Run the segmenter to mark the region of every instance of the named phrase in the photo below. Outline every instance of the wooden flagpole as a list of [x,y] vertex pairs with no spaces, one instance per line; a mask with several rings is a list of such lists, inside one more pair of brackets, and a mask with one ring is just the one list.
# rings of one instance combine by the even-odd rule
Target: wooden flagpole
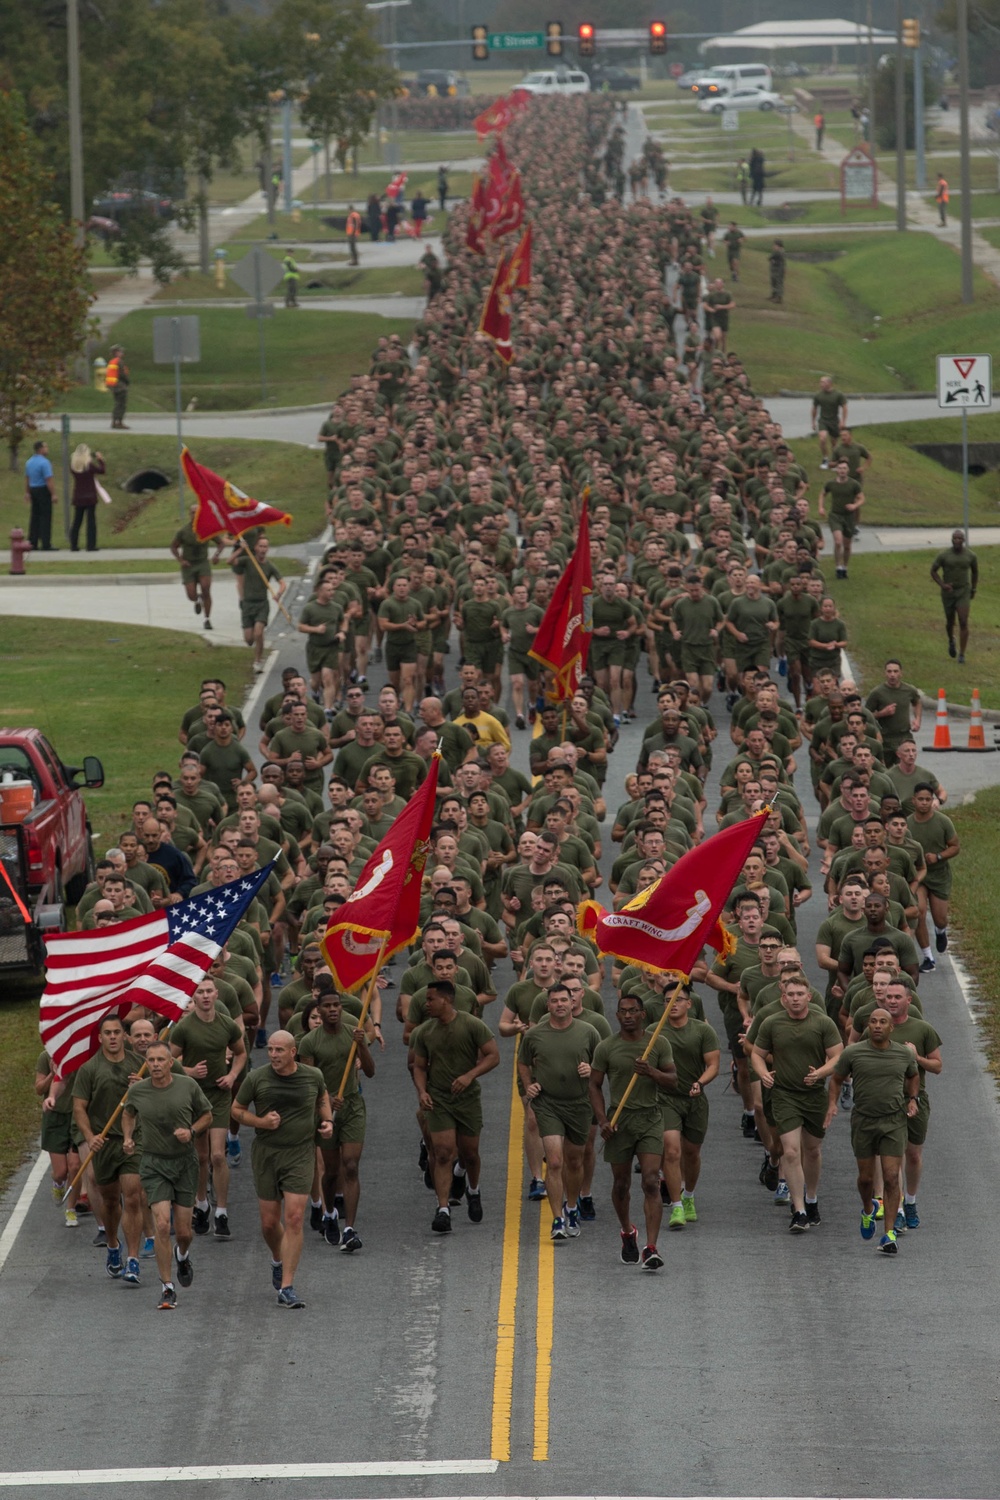
[[[363,1029],[374,996],[379,974],[383,965],[386,947],[389,940],[387,936],[383,941],[377,958],[376,965],[368,985],[357,1027],[351,1029]],[[358,1044],[353,1038],[347,1061],[337,1093],[337,1097],[343,1098],[348,1079],[355,1061]]]
[[237,539],[239,545],[258,573],[270,597],[285,617],[289,625],[293,624],[291,617],[281,600],[274,592],[253,551],[246,544],[243,536],[241,533]]
[[[681,976],[672,993],[641,1057],[641,1061],[646,1061],[655,1043],[662,1031],[671,1013],[676,1000],[688,981],[685,977]],[[633,1074],[619,1102],[609,1123],[612,1128],[616,1126],[620,1116],[637,1081],[638,1075]]]

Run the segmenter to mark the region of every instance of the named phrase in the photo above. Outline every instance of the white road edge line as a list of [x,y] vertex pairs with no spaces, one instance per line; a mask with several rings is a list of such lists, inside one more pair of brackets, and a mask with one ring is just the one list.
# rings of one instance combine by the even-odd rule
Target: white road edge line
[[19,1232],[26,1218],[38,1189],[48,1169],[48,1153],[40,1152],[24,1184],[9,1218],[0,1237],[0,1273],[12,1252]]
[[0,1473],[0,1488],[59,1486],[86,1486],[111,1484],[247,1480],[385,1477],[412,1477],[428,1475],[493,1475],[499,1467],[498,1461],[492,1459],[446,1461],[394,1461],[256,1465],[248,1464],[134,1468],[42,1470]]

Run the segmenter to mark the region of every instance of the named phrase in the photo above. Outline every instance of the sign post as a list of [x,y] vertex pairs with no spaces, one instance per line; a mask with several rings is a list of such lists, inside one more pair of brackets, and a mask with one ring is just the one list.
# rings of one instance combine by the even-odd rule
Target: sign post
[[263,319],[274,315],[273,305],[265,300],[268,294],[280,281],[283,273],[280,264],[260,246],[255,246],[244,258],[231,268],[230,277],[255,300],[247,305],[247,316],[258,319],[261,378],[261,398],[266,401],[266,360]]
[[845,215],[847,201],[869,202],[873,207],[878,204],[877,181],[877,167],[867,145],[857,145],[843,158],[840,165],[841,215]]
[[[153,318],[153,358],[155,363],[174,364],[178,459],[183,447],[180,368],[182,363],[196,362],[200,361],[200,325],[198,316],[175,316]],[[179,516],[183,524],[185,510],[183,469],[179,462],[178,487]]]
[[992,382],[992,360],[990,355],[939,356],[937,360],[938,388],[938,404],[941,409],[953,412],[961,410],[962,421],[963,527],[967,543],[969,537],[968,430],[968,410],[983,411],[991,410],[993,405]]

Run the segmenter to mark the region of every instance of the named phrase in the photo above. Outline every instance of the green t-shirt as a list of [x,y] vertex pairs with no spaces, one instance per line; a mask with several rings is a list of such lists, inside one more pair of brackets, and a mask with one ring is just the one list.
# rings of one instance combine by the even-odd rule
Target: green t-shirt
[[344,611],[341,605],[334,600],[324,604],[313,598],[304,606],[300,615],[300,622],[311,626],[324,625],[323,634],[309,634],[306,639],[307,651],[339,649],[341,643],[337,639],[337,634],[341,630],[344,618]]
[[[271,755],[284,760],[297,753],[301,754],[303,759],[316,757],[324,752],[327,747],[326,736],[319,730],[308,725],[300,732],[288,727],[280,729],[270,741],[268,748]],[[306,769],[304,781],[305,786],[318,792],[323,791],[323,767]]]
[[804,592],[796,600],[791,593],[784,594],[777,604],[778,619],[784,632],[786,648],[797,648],[799,653],[805,650],[811,631],[811,626],[820,611],[816,599]]
[[311,1145],[315,1141],[319,1102],[327,1090],[322,1071],[300,1063],[290,1075],[279,1075],[270,1064],[252,1070],[244,1080],[237,1095],[237,1102],[244,1106],[252,1105],[257,1116],[263,1116],[274,1110],[282,1117],[276,1131],[257,1131],[255,1143],[276,1149]]
[[[925,855],[929,853],[940,854],[955,837],[956,831],[951,819],[941,812],[933,812],[927,821],[920,822],[911,814],[907,820],[908,829],[911,837],[919,843]],[[933,865],[928,867],[928,874],[932,876],[939,867]]]
[[234,796],[233,785],[241,780],[246,768],[253,765],[252,758],[243,743],[234,738],[224,747],[212,741],[201,750],[199,758],[204,770],[204,779],[213,785],[227,802]]
[[[244,576],[243,601],[248,604],[257,604],[269,602],[271,595],[257,568],[244,555],[237,558],[233,566],[233,571]],[[276,566],[269,559],[259,566],[268,582],[280,582],[282,577]]]
[[[72,1092],[73,1098],[86,1101],[88,1118],[93,1131],[102,1131],[129,1087],[129,1075],[139,1072],[143,1060],[133,1051],[126,1047],[124,1058],[118,1062],[110,1062],[100,1050],[74,1073]],[[121,1137],[122,1131],[120,1115],[107,1133],[109,1137]]]
[[[378,612],[379,619],[396,624],[401,624],[410,618],[416,619],[418,626],[424,621],[424,611],[419,602],[410,597],[403,601],[391,595],[380,604]],[[386,633],[387,642],[393,643],[394,648],[413,648],[416,643],[416,631],[409,629],[390,631]]]
[[839,412],[846,404],[846,398],[843,393],[837,390],[826,391],[819,388],[813,398],[813,405],[818,411],[820,425],[839,427]]
[[509,649],[521,655],[526,655],[534,642],[534,633],[529,634],[526,627],[540,624],[544,614],[539,606],[529,605],[522,609],[511,606],[504,610],[500,617],[502,626],[510,633]]
[[696,602],[686,596],[678,599],[672,607],[671,616],[681,634],[682,644],[692,649],[711,649],[714,643],[709,632],[720,627],[723,617],[721,606],[714,596],[706,594]]
[[460,608],[460,613],[463,624],[463,634],[466,641],[476,644],[486,644],[499,638],[496,624],[498,613],[497,602],[491,599],[479,600],[473,598],[465,601]]
[[203,1089],[214,1089],[218,1079],[228,1071],[226,1052],[242,1035],[242,1029],[230,1015],[223,1014],[218,1008],[212,1021],[203,1020],[196,1012],[190,1011],[173,1026],[169,1038],[171,1046],[179,1049],[178,1055],[184,1068],[191,1068],[203,1061],[208,1065],[204,1080],[197,1080]]
[[591,1063],[599,1040],[596,1030],[580,1018],[572,1019],[568,1027],[556,1029],[546,1017],[523,1036],[518,1060],[530,1069],[533,1080],[541,1085],[542,1093],[554,1099],[567,1100],[583,1100],[588,1095],[588,1080],[579,1076],[578,1067],[581,1062]]
[[[56,1101],[53,1113],[58,1116],[71,1115],[73,1106],[73,1094],[71,1088],[65,1088]],[[47,1052],[43,1050],[39,1055],[34,1068],[37,1075],[46,1075],[53,1072],[53,1064]]]
[[972,587],[972,569],[977,566],[976,555],[967,548],[958,553],[951,547],[940,552],[935,558],[932,566],[940,572],[943,582],[951,586],[951,594],[942,595],[946,600],[970,592]]
[[176,1128],[191,1129],[194,1121],[213,1109],[198,1081],[184,1075],[172,1074],[168,1087],[155,1087],[151,1079],[142,1079],[129,1087],[127,1108],[137,1116],[141,1128],[143,1154],[182,1158],[194,1154],[195,1149],[192,1142],[181,1143],[173,1133]]
[[878,719],[878,726],[884,742],[894,742],[910,736],[910,709],[921,703],[917,687],[904,682],[895,688],[884,683],[875,688],[866,698],[865,705],[873,714],[891,704],[894,709],[893,715]]
[[783,1009],[763,1020],[758,1031],[755,1044],[761,1051],[772,1054],[775,1086],[790,1093],[809,1094],[812,1088],[803,1080],[810,1068],[823,1066],[828,1049],[841,1043],[840,1032],[832,1020],[811,1010],[800,1020],[793,1020]]
[[850,478],[842,482],[834,478],[827,480],[822,489],[822,494],[830,496],[830,515],[847,515],[846,506],[854,502],[858,494],[862,493],[862,486],[858,481]]
[[[319,1069],[325,1081],[328,1093],[333,1097],[338,1095],[353,1041],[354,1018],[348,1019],[344,1016],[337,1031],[329,1031],[323,1026],[305,1033],[298,1047],[298,1056],[301,1061]],[[357,1069],[352,1065],[341,1097],[345,1100],[358,1094]]]
[[[645,1035],[633,1040],[618,1034],[599,1043],[593,1055],[592,1067],[606,1076],[609,1082],[612,1112],[616,1109],[631,1079],[635,1076],[636,1082],[623,1111],[625,1116],[634,1111],[643,1111],[658,1108],[660,1087],[653,1078],[634,1074],[635,1059],[641,1057],[648,1044],[648,1039]],[[674,1060],[670,1041],[662,1034],[652,1046],[648,1060],[651,1065],[660,1070],[668,1069]]]
[[720,1051],[720,1043],[714,1028],[706,1022],[695,1018],[689,1014],[683,1026],[675,1027],[667,1023],[664,1034],[669,1042],[677,1075],[677,1084],[672,1092],[686,1097],[704,1069],[705,1056],[714,1051]]
[[764,643],[769,639],[768,622],[777,620],[777,613],[773,601],[764,597],[753,600],[746,596],[737,596],[732,600],[727,613],[727,620],[748,637],[747,643],[735,643],[753,648]]
[[[480,1050],[494,1038],[489,1026],[477,1017],[457,1011],[452,1020],[446,1023],[433,1018],[424,1022],[411,1034],[410,1045],[415,1055],[425,1062],[428,1091],[434,1099],[450,1099],[452,1081],[477,1065]],[[481,1095],[478,1077],[465,1089],[463,1097],[473,1100]]]
[[895,1032],[887,1048],[877,1048],[868,1039],[846,1047],[837,1062],[833,1075],[839,1080],[852,1076],[854,1095],[853,1112],[860,1117],[874,1119],[900,1113],[905,1109],[906,1099],[904,1080],[919,1073],[916,1062],[908,1047],[895,1040]]

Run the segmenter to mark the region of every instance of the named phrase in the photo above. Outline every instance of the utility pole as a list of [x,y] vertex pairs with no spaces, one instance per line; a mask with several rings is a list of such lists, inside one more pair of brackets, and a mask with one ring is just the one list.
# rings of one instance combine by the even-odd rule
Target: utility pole
[[963,302],[968,304],[974,301],[973,282],[971,182],[969,122],[968,0],[958,0],[956,9],[960,124],[961,255],[961,293]]
[[897,199],[897,210],[896,225],[897,231],[905,231],[907,226],[906,219],[906,139],[905,56],[903,42],[903,0],[896,0],[896,88],[895,111]]
[[70,168],[70,212],[75,224],[76,243],[82,244],[85,239],[84,184],[80,70],[80,50],[78,0],[67,0],[68,115]]
[[876,119],[875,107],[876,103],[876,67],[874,43],[873,12],[872,0],[867,0],[868,59],[869,63],[868,78],[868,103],[869,119],[868,140],[873,161],[876,153],[875,123]]

